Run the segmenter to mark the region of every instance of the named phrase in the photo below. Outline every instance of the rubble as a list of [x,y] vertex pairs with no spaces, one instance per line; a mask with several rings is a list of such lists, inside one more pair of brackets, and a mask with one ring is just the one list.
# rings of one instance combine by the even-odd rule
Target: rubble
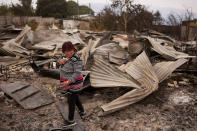
[[[86,56],[89,57],[93,56],[94,63],[92,64],[90,78],[91,86],[98,88],[99,87],[130,87],[134,88],[129,92],[109,103],[105,105],[101,106],[105,114],[107,114],[115,111],[121,109],[126,106],[134,103],[142,99],[147,96],[153,92],[158,89],[158,84],[164,80],[175,70],[182,65],[187,62],[189,58],[195,58],[195,56],[189,56],[188,54],[177,51],[171,46],[166,45],[162,45],[162,43],[177,42],[174,40],[168,38],[166,41],[166,37],[161,37],[157,38],[149,36],[138,36],[136,42],[132,41],[128,47],[124,49],[120,47],[116,48],[119,50],[114,51],[117,56],[114,61],[110,60],[110,53],[113,52],[115,46],[118,46],[118,43],[108,42],[108,44],[99,44],[101,40],[106,41],[110,39],[109,33],[108,36],[104,36],[98,43],[93,44],[94,48],[89,47],[89,54],[86,53]],[[145,52],[141,53],[144,50],[150,53],[155,51],[159,54],[165,59],[170,61],[159,61],[161,62],[153,61],[150,62],[149,58]],[[124,51],[124,55],[117,55]],[[132,58],[136,56],[136,58]],[[119,62],[113,62],[118,61]]]
[[134,103],[142,99],[154,91],[157,90],[158,86],[158,79],[150,62],[145,52],[144,52],[138,56],[133,62],[127,64],[129,64],[125,70],[133,79],[137,80],[140,84],[140,88],[138,89],[131,90],[131,91],[118,98],[110,103],[102,106],[102,108],[105,112],[119,109],[123,107]]
[[[169,77],[177,68],[185,66],[189,61],[193,61],[196,57],[195,54],[190,54],[185,51],[195,47],[194,42],[188,43],[178,41],[164,34],[154,31],[134,32],[136,33],[128,35],[121,32],[97,32],[85,31],[74,29],[60,30],[54,24],[51,29],[41,28],[41,25],[33,32],[30,27],[26,26],[16,38],[3,42],[0,48],[0,54],[5,56],[0,58],[0,64],[6,68],[0,68],[3,75],[3,70],[6,69],[8,74],[14,71],[13,65],[18,66],[24,66],[24,64],[30,64],[35,71],[49,76],[53,76],[58,80],[59,73],[54,64],[54,63],[61,54],[61,47],[64,41],[71,41],[76,47],[83,60],[84,71],[90,71],[90,76],[86,74],[87,77],[83,81],[88,83],[86,85],[96,88],[123,88],[128,89],[128,92],[110,102],[103,105],[101,107],[105,114],[107,114],[121,109],[127,106],[137,102],[156,91],[159,87],[159,83],[161,83]],[[173,86],[177,87],[178,82],[173,84]],[[168,86],[172,86],[171,82]],[[85,80],[89,79],[89,81]]]
[[[75,44],[84,44],[77,34],[74,34],[70,36],[64,33],[60,30],[55,29],[49,30],[38,30],[33,32],[30,27],[26,26],[23,30],[17,37],[17,38],[10,40],[1,44],[5,45],[0,48],[4,49],[7,53],[11,53],[13,57],[13,55],[22,55],[30,56],[30,54],[33,54],[39,51],[42,51],[43,53],[41,54],[45,54],[43,51],[53,51],[50,53],[56,53],[61,47],[64,41],[70,41]],[[35,52],[30,52],[30,50],[32,50]],[[10,54],[5,54],[8,55]]]
[[0,40],[5,41],[5,40],[9,40],[14,38],[18,36],[17,35],[23,30],[18,28],[17,27],[16,29],[14,25],[4,25],[4,27],[3,25],[1,29],[0,27]]

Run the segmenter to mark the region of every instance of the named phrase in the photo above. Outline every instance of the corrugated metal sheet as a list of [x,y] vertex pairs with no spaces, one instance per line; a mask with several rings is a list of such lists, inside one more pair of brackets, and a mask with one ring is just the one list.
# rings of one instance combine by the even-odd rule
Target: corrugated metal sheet
[[161,55],[165,58],[171,60],[173,60],[178,59],[183,57],[185,58],[190,57],[188,54],[176,51],[177,50],[171,50],[168,48],[162,45],[161,45],[160,41],[154,38],[144,36],[144,38],[148,39],[151,45],[152,45],[152,49]]
[[115,111],[119,110],[125,107],[135,103],[141,100],[153,92],[152,90],[148,89],[144,88],[146,89],[135,89],[123,95],[111,102],[100,107],[103,109],[104,113],[104,114],[108,114]]
[[94,53],[93,51],[94,56],[101,56],[105,57],[105,59],[109,60],[109,61],[118,65],[122,65],[122,64],[127,62],[129,59],[129,55],[127,51],[119,46],[117,43],[108,43],[110,44],[106,44],[102,45],[95,49]]
[[128,74],[124,73],[117,68],[113,65],[111,64],[106,60],[105,60],[101,57],[96,56],[94,60],[95,62],[91,69],[90,78],[91,84],[92,86],[97,88],[102,87],[127,87],[140,88],[140,87],[136,81],[131,77]]
[[154,65],[154,69],[156,73],[159,80],[159,82],[161,82],[167,78],[174,70],[182,65],[188,61],[187,59],[179,59],[175,61],[164,62],[156,63],[158,64]]
[[90,39],[87,46],[85,47],[80,51],[77,53],[81,54],[83,62],[84,67],[86,67],[87,62],[89,58],[94,51],[96,46],[100,40],[100,38],[98,38],[95,40]]
[[108,104],[102,106],[102,108],[105,112],[109,112],[117,110],[126,106],[134,103],[142,99],[150,94],[158,88],[158,82],[159,82],[156,74],[145,52],[143,52],[132,62],[128,63],[129,65],[125,70],[126,72],[141,84],[141,86],[139,89],[135,89],[127,93],[120,97]]

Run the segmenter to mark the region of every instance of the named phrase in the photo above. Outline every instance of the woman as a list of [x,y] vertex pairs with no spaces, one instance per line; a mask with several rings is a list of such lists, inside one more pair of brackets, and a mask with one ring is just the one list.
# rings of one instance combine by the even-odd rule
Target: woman
[[76,52],[76,50],[73,44],[69,41],[67,42],[65,42],[62,46],[62,53],[63,53],[62,57],[58,60],[57,65],[59,67],[60,71],[60,80],[61,84],[60,88],[63,88],[67,93],[68,107],[68,111],[69,115],[68,116],[68,120],[65,121],[64,126],[65,128],[68,127],[76,125],[76,123],[74,119],[75,105],[78,107],[80,116],[83,117],[85,114],[83,106],[79,98],[79,94],[78,94],[83,88],[83,75],[81,74],[82,68],[82,61],[79,56]]

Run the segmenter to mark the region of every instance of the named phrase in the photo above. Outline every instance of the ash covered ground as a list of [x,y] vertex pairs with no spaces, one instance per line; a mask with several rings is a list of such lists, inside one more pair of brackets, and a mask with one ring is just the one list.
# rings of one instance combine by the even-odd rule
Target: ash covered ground
[[[104,131],[102,130],[111,131],[119,131],[142,130],[170,130],[195,130],[197,127],[197,90],[196,86],[197,82],[197,76],[192,74],[180,73],[174,73],[169,79],[167,79],[159,85],[159,89],[139,102],[126,107],[120,111],[104,116],[98,116],[101,110],[100,106],[111,101],[127,92],[130,89],[124,88],[115,88],[95,89],[90,87],[84,90],[81,94],[81,98],[88,116],[83,120],[87,131]],[[0,131],[15,130],[33,130],[31,131],[48,130],[58,127],[63,123],[63,119],[55,104],[55,103],[32,110],[26,110],[22,108],[19,104],[2,92],[0,92]],[[55,90],[60,81],[50,78],[41,76],[33,72],[29,73],[17,72],[11,75],[9,81],[1,81],[1,83],[5,83],[17,81],[26,81],[34,85],[56,97],[64,99],[65,95],[61,95]],[[176,85],[173,83],[177,83]]]

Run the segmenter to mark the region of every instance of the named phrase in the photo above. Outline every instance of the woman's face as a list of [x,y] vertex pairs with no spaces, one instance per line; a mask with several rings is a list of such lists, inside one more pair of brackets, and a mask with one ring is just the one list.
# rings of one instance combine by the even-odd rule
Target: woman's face
[[74,54],[75,53],[74,50],[70,50],[72,51],[66,51],[63,53],[67,56],[65,57],[71,58]]

